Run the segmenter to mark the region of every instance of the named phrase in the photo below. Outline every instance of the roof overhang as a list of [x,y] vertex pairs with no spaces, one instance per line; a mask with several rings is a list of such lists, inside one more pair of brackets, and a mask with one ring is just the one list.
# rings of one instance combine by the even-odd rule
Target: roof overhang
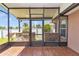
[[[5,6],[7,6],[9,8],[9,12],[12,13],[14,16],[16,16],[17,18],[30,18],[31,17],[31,18],[42,18],[43,16],[44,18],[52,18],[55,15],[55,12],[57,12],[59,8],[60,5],[60,3],[4,3]],[[32,14],[31,16],[29,15]],[[29,10],[29,9],[31,9]],[[31,11],[30,11],[31,10]],[[44,10],[44,11],[43,10]],[[30,13],[29,13],[30,12]],[[33,14],[32,13],[33,13]]]
[[65,15],[69,15],[73,13],[78,10],[79,10],[79,6],[76,7],[70,11],[65,14]]
[[20,7],[25,8],[31,7],[29,8],[38,7],[59,7],[60,5],[60,3],[3,3],[9,8],[22,8]]
[[[39,15],[32,15],[32,19],[33,18],[36,16],[38,18],[39,18],[43,17],[43,9],[53,9],[51,10],[45,11],[45,13],[48,12],[46,13],[48,14],[44,14],[44,17],[49,18],[53,17],[54,16],[56,12],[59,13],[57,12],[58,10],[61,4],[62,6],[62,3],[61,3],[4,3],[4,5],[6,5],[10,10],[10,12],[18,18],[29,18],[30,16],[29,9],[42,9],[38,11],[38,10],[31,11],[31,12],[35,12],[39,13]],[[70,6],[62,12],[59,14],[64,15],[68,15],[79,9],[79,7],[73,9],[71,9],[77,5],[78,4],[74,4]],[[41,13],[42,14],[40,14],[40,13]],[[49,17],[47,17],[47,16],[48,16]]]
[[29,17],[34,18],[44,18],[42,17],[47,18],[52,18],[54,16],[55,12],[59,11],[57,10],[59,9],[44,9],[44,12],[43,9],[29,9],[31,10],[27,9],[10,9],[9,12],[16,16],[18,18],[31,18]]

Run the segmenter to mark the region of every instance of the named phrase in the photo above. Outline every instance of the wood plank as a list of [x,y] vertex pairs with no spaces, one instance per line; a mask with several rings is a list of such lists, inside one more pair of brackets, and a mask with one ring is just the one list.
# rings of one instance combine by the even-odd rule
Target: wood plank
[[45,46],[43,47],[27,47],[17,46],[13,46],[8,49],[4,51],[0,54],[2,56],[79,56],[79,54],[66,47],[56,47],[58,46],[54,47]]

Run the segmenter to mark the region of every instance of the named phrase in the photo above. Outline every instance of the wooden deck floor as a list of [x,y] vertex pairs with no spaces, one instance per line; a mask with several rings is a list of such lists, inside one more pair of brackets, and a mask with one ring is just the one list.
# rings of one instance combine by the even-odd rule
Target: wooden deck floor
[[66,47],[30,47],[18,46],[15,46],[11,47],[1,53],[0,52],[0,56],[79,56],[79,54],[78,54],[70,49]]

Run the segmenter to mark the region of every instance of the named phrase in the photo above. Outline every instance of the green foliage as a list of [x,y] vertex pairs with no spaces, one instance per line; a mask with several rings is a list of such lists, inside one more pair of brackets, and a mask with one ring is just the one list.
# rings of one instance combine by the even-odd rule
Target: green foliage
[[27,32],[29,28],[28,25],[29,24],[24,23],[23,28],[23,32]]
[[6,29],[6,27],[0,26],[0,29]]
[[1,45],[8,42],[8,38],[0,38],[0,45]]
[[9,29],[14,29],[14,28],[10,26]]
[[18,26],[12,27],[14,26],[10,26],[9,29],[19,29],[19,27]]
[[46,32],[50,32],[51,28],[50,24],[45,24],[44,27],[44,31]]
[[19,29],[18,25],[17,27],[16,25],[15,29]]
[[33,28],[35,28],[35,24],[33,24]]
[[38,28],[40,28],[42,26],[39,24],[35,26]]

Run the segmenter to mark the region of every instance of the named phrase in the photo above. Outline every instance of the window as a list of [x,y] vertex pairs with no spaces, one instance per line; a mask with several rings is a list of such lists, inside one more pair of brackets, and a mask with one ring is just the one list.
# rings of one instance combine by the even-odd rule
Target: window
[[[22,33],[20,37],[19,38],[20,38],[22,39],[18,41],[23,42],[29,42],[30,35],[29,37],[29,35],[30,31],[29,33],[30,29],[30,23],[29,19],[20,19],[20,33]],[[18,37],[17,37],[17,38],[18,38]]]
[[9,28],[10,32],[9,30],[10,42],[16,42],[17,41],[16,38],[16,33],[20,32],[19,31],[18,19],[12,14],[10,12],[10,20],[9,24],[10,22]]
[[0,45],[4,44],[8,42],[8,19],[7,16],[8,18],[8,13],[6,9],[4,9],[1,5],[0,8]]
[[57,42],[59,40],[57,40],[52,37],[53,35],[54,32],[55,34],[55,25],[56,24],[52,23],[52,19],[45,19],[44,22],[44,41],[47,42]]
[[55,31],[55,25],[56,24],[52,23],[52,19],[45,19],[44,22],[44,32],[50,32],[54,33]]
[[59,41],[63,42],[66,42],[67,40],[67,17],[60,17],[61,21],[60,19],[60,30],[61,40]]

